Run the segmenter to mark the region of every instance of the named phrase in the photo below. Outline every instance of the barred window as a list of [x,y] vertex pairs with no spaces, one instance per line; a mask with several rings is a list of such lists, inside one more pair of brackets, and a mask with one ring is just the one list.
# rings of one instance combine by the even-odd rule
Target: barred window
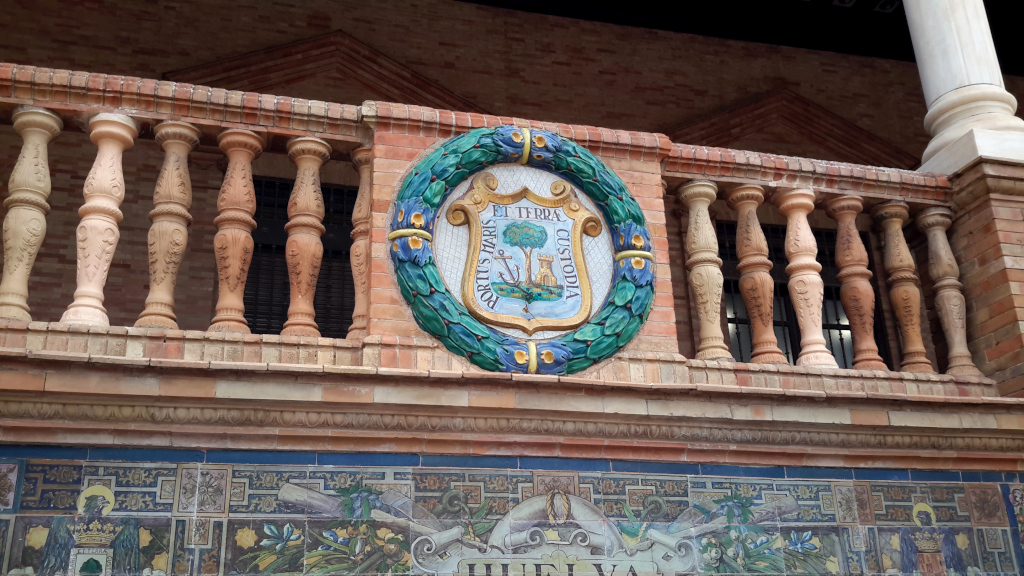
[[[287,207],[294,180],[254,177],[257,207],[255,217],[257,229],[253,231],[254,251],[244,293],[245,317],[253,333],[266,334],[279,334],[286,320],[290,297],[290,289],[285,254],[287,236],[284,227],[288,220]],[[352,212],[358,188],[328,185],[321,185],[325,210],[324,224],[326,231],[322,237],[324,252],[314,300],[317,324],[323,337],[344,338],[351,324],[354,305],[354,287],[349,256],[351,246]]]
[[[837,237],[835,230],[815,229],[814,233],[818,248],[817,260],[822,266],[821,276],[824,282],[823,333],[827,347],[833,354],[840,368],[852,368],[854,355],[850,324],[840,301],[840,284],[836,277],[839,271],[834,256]],[[716,225],[724,278],[723,301],[727,319],[729,344],[733,357],[738,361],[749,362],[752,354],[752,330],[739,287],[740,274],[736,267],[739,261],[736,250],[737,227],[735,222],[719,221]],[[800,334],[795,312],[788,291],[788,278],[785,272],[787,262],[785,256],[785,226],[762,225],[773,267],[770,273],[774,281],[773,324],[779,347],[792,364],[800,353]],[[887,336],[876,286],[875,327],[875,339],[884,362],[891,367]],[[868,246],[868,239],[864,237],[864,243]]]

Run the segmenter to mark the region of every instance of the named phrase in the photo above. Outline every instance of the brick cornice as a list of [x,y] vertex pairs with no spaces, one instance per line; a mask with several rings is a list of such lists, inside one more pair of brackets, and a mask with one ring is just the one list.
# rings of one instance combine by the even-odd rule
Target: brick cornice
[[844,194],[850,193],[880,199],[902,199],[911,203],[945,205],[951,204],[953,191],[946,175],[811,159],[713,147],[673,144],[670,154],[662,166],[665,177],[670,178],[715,180],[721,182],[748,183],[781,187],[811,187],[817,191]]
[[344,81],[361,85],[380,99],[421,105],[482,113],[485,111],[474,103],[439,85],[342,31],[335,31],[327,34],[215,61],[195,67],[168,72],[163,76],[168,80],[216,86],[232,90],[277,91],[297,81],[327,74],[335,74]]
[[871,166],[888,166],[906,169],[915,168],[919,163],[919,159],[824,108],[788,90],[780,90],[722,110],[688,125],[669,131],[668,135],[673,142],[697,143],[712,147],[728,147],[741,138],[780,125],[799,134],[803,140],[848,161]]
[[610,158],[618,158],[650,162],[660,162],[669,156],[672,144],[664,134],[619,130],[581,125],[575,125],[461,111],[441,110],[413,105],[369,100],[362,105],[362,116],[365,121],[374,125],[376,130],[409,135],[444,138],[476,128],[509,124],[522,127],[547,130],[576,141],[596,154]]
[[[192,123],[214,135],[221,127],[237,127],[264,131],[285,136],[312,135],[331,140],[345,140],[358,143],[362,134],[358,106],[223,89],[185,83],[108,74],[45,68],[0,62],[0,116],[8,114],[3,105],[27,104],[47,108],[69,118],[86,119],[99,112],[117,112],[130,115],[138,121],[173,119]],[[66,128],[75,128],[75,122],[65,122]]]

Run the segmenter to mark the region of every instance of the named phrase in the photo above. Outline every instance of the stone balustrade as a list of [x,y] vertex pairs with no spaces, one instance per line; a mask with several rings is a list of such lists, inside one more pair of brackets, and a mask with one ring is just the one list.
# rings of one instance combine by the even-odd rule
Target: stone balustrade
[[[286,366],[364,366],[433,371],[475,371],[451,358],[434,340],[376,329],[373,291],[384,271],[382,223],[391,204],[379,184],[396,176],[382,171],[378,145],[364,135],[375,130],[415,140],[425,150],[434,139],[493,124],[533,125],[574,139],[617,166],[646,162],[658,168],[682,214],[680,239],[687,279],[660,274],[657,291],[688,290],[696,310],[689,324],[697,341],[695,359],[756,381],[763,374],[861,374],[891,391],[902,376],[888,373],[875,340],[875,280],[892,307],[900,372],[935,373],[923,335],[921,282],[903,228],[913,220],[927,239],[928,276],[948,355],[947,376],[935,381],[941,394],[989,395],[987,382],[970,359],[959,271],[946,235],[953,219],[951,192],[946,177],[755,153],[670,144],[662,135],[619,132],[370,102],[359,108],[295,100],[286,108],[279,97],[224,92],[214,107],[214,88],[156,82],[151,100],[137,96],[126,111],[129,95],[88,80],[79,93],[73,72],[64,91],[39,91],[40,75],[0,63],[0,110],[21,105],[10,117],[25,143],[11,178],[4,229],[4,267],[0,303],[8,353],[83,355],[159,366],[198,362],[197,368],[223,362],[274,370]],[[60,323],[28,322],[29,277],[45,231],[50,191],[47,145],[71,119],[84,126],[96,147],[93,167],[85,181],[77,237],[77,290]],[[256,202],[252,179],[252,163],[260,154],[286,154],[294,163],[295,182],[288,208],[286,255],[290,292],[287,323],[280,335],[250,335],[242,298],[253,254]],[[148,240],[150,281],[145,306],[133,329],[109,327],[103,290],[119,240],[126,179],[120,164],[140,134],[161,144],[164,160],[154,183],[130,182],[153,191]],[[320,170],[333,156],[350,162],[360,181],[354,208],[351,259],[356,304],[347,341],[320,338],[313,301],[323,250],[324,204],[320,189]],[[175,318],[175,292],[193,218],[188,156],[198,144],[220,148],[227,166],[218,197],[212,242],[218,297],[208,331],[180,331]],[[822,334],[823,280],[811,221],[827,213],[834,221],[842,306],[853,334],[853,371],[839,370]],[[722,325],[723,277],[714,221],[717,205],[736,211],[739,288],[751,325],[753,349],[749,364],[734,362]],[[691,362],[672,349],[629,350],[582,375],[586,380],[694,386]],[[785,270],[801,340],[791,368],[773,330],[773,268],[758,215],[759,209],[786,223]],[[860,236],[869,213],[884,249],[884,278],[875,278]],[[115,341],[135,335],[142,348],[111,354],[107,344],[93,346],[93,340]],[[304,352],[287,360],[274,348],[284,342]],[[660,197],[650,220],[664,231]],[[48,75],[52,84],[62,71]]]

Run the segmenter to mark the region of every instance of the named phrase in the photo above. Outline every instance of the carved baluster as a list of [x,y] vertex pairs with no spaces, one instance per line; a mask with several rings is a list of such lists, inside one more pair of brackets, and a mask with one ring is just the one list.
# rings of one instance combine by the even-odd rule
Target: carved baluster
[[144,309],[135,323],[135,327],[159,327],[171,329],[178,329],[174,312],[176,278],[188,241],[188,227],[193,220],[189,212],[192,202],[192,192],[188,167],[188,154],[198,144],[201,132],[190,124],[174,121],[165,121],[155,126],[155,138],[165,152],[164,161],[154,189],[154,208],[150,213],[151,226],[148,237],[150,277],[150,288]]
[[28,303],[28,282],[34,262],[45,236],[46,228],[45,216],[50,208],[47,202],[51,189],[47,150],[48,143],[59,134],[63,126],[60,118],[48,110],[22,105],[16,109],[12,117],[14,128],[22,138],[23,143],[19,157],[10,178],[8,188],[9,196],[3,204],[8,210],[3,223],[3,241],[4,257],[3,276],[0,282],[0,317],[31,321]]
[[753,348],[751,363],[789,363],[778,347],[773,325],[774,282],[769,272],[772,268],[767,242],[755,211],[764,199],[762,187],[751,185],[741,185],[727,192],[727,200],[730,207],[737,211],[737,253],[739,261],[737,268],[741,274],[739,286],[746,308],[752,331]]
[[369,284],[371,249],[370,241],[372,181],[372,148],[361,148],[353,151],[351,157],[353,163],[359,170],[359,188],[356,202],[353,211],[353,229],[351,233],[352,243],[350,258],[355,288],[355,298],[352,324],[346,338],[355,339],[364,339],[367,334],[369,303]]
[[253,218],[256,205],[251,163],[261,153],[265,144],[262,136],[247,130],[229,129],[220,133],[218,140],[219,146],[228,158],[228,166],[217,201],[218,216],[213,220],[218,229],[214,239],[215,257],[218,269],[218,299],[215,316],[209,329],[211,331],[250,333],[244,314],[243,294],[254,247],[251,233],[257,224]]
[[721,303],[723,288],[722,262],[718,255],[718,245],[716,233],[710,217],[709,206],[717,198],[717,188],[714,183],[703,181],[692,181],[679,188],[679,199],[688,207],[689,217],[686,239],[688,280],[697,302],[700,340],[696,358],[704,360],[723,359],[732,359],[732,355],[724,342],[724,336],[721,327]]
[[104,306],[104,287],[119,237],[118,223],[123,219],[119,207],[124,198],[125,188],[122,166],[122,153],[132,146],[137,135],[137,127],[132,119],[124,115],[100,113],[89,121],[90,138],[97,146],[97,156],[84,184],[83,191],[85,201],[79,210],[81,221],[77,228],[77,288],[72,302],[61,318],[61,322],[102,326],[109,326],[109,321]]
[[816,260],[817,245],[807,217],[814,208],[815,193],[808,189],[791,189],[778,192],[773,196],[773,201],[781,212],[787,217],[787,226],[785,249],[788,262],[786,272],[789,277],[788,287],[792,303],[796,313],[801,335],[801,350],[796,363],[799,366],[813,366],[838,367],[830,351],[826,348],[822,325],[822,316],[824,285],[820,276],[821,266]]
[[887,273],[891,301],[898,320],[903,351],[901,371],[912,372],[935,372],[926,355],[921,333],[920,312],[920,293],[914,260],[906,243],[902,229],[904,223],[909,217],[909,209],[906,203],[899,201],[890,201],[875,206],[872,210],[872,217],[881,224],[884,231],[885,244],[884,255],[884,267]]
[[959,279],[959,270],[945,233],[951,224],[953,215],[952,210],[942,207],[931,207],[922,211],[916,218],[917,226],[925,232],[928,238],[929,256],[929,273],[934,283],[936,306],[948,346],[948,359],[947,374],[980,376],[982,374],[973,363],[966,339],[966,305]]
[[321,236],[326,231],[322,223],[325,212],[319,177],[320,166],[330,158],[331,148],[325,141],[310,137],[298,137],[288,141],[288,154],[297,167],[297,175],[288,206],[289,222],[284,226],[288,236],[286,247],[286,258],[289,274],[291,300],[282,334],[291,335],[320,336],[316,322],[313,302],[323,254]]
[[854,357],[853,368],[859,370],[889,370],[879,355],[874,336],[874,318],[875,296],[870,280],[874,274],[868,269],[868,254],[855,224],[856,217],[863,210],[863,199],[853,196],[841,196],[827,202],[827,213],[838,222],[836,261],[839,268],[837,276],[841,283],[840,296],[842,304],[850,323],[853,340]]

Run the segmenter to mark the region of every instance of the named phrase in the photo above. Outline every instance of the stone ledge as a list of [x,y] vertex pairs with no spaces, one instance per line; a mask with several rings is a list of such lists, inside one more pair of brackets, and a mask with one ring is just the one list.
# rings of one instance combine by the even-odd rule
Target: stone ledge
[[[319,374],[387,377],[435,382],[454,381],[469,384],[505,382],[538,387],[564,387],[600,390],[670,391],[676,394],[694,392],[751,397],[838,398],[888,400],[925,400],[929,402],[972,403],[972,399],[996,397],[997,391],[992,380],[976,377],[817,368],[694,360],[666,352],[625,351],[579,375],[567,376],[491,373],[457,362],[439,343],[424,337],[372,336],[363,341],[272,335],[250,335],[120,327],[85,327],[59,323],[27,322],[0,319],[0,357],[100,365],[147,366],[159,370],[226,373],[302,373],[313,379]],[[439,359],[457,369],[436,369]],[[398,366],[380,365],[386,361],[398,362]]]
[[[721,454],[759,464],[840,462],[849,466],[943,468],[958,459],[964,469],[1024,470],[1024,417],[1018,416],[1019,406],[979,406],[970,412],[959,408],[864,401],[855,409],[831,401],[776,397],[776,402],[749,404],[710,401],[703,398],[649,397],[512,391],[513,406],[500,401],[501,390],[468,390],[464,387],[395,384],[392,377],[378,387],[371,383],[320,386],[304,382],[220,380],[172,378],[135,376],[120,382],[106,374],[85,378],[78,374],[0,371],[0,425],[0,442],[70,444],[96,442],[97,430],[110,439],[101,443],[123,447],[192,445],[213,448],[308,450],[318,446],[332,450],[389,451],[396,444],[417,443],[425,454],[600,455],[615,445],[621,458],[720,461]],[[496,402],[474,402],[482,391],[494,395]],[[60,391],[44,390],[52,374]],[[84,383],[90,391],[74,389]]]

